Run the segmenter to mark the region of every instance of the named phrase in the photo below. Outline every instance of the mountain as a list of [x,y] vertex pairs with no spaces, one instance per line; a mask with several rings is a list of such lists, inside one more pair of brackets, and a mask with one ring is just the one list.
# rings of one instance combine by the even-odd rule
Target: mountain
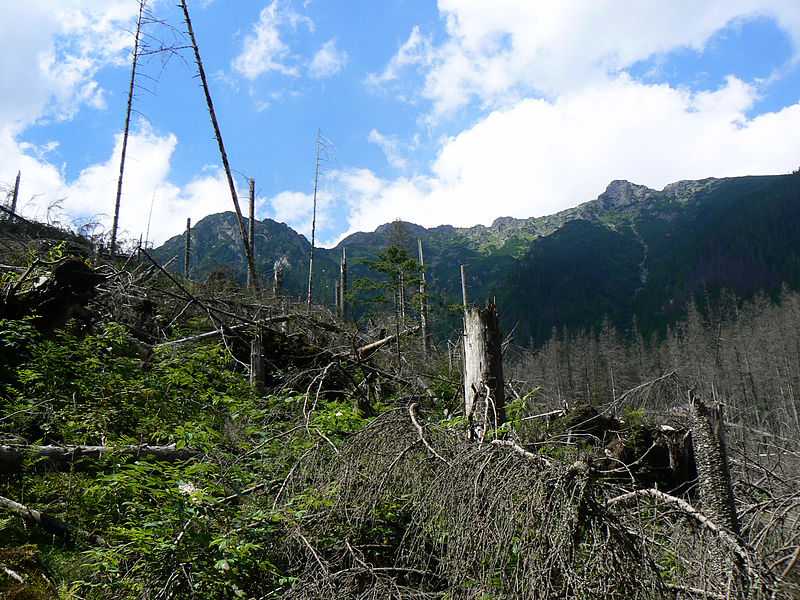
[[[193,226],[190,247],[190,272],[193,276],[206,277],[215,272],[242,283],[247,279],[247,263],[242,248],[240,234],[235,212],[229,211],[205,217]],[[267,219],[254,222],[256,267],[260,274],[264,286],[271,286],[275,263],[283,264],[283,283],[287,292],[298,296],[307,289],[309,260],[311,244],[306,238],[284,224]],[[170,262],[170,268],[176,272],[182,272],[184,267],[185,245],[185,233],[172,237],[154,251],[154,257],[163,264]],[[316,289],[320,292],[327,292],[338,275],[338,262],[332,260],[328,254],[315,249],[315,278],[318,282]],[[322,302],[333,303],[333,296],[321,293],[315,298]],[[249,227],[249,220],[245,218],[245,225]]]
[[[350,281],[370,274],[361,261],[375,258],[378,252],[392,244],[406,247],[410,256],[417,257],[417,239],[423,242],[430,291],[443,305],[461,303],[460,265],[466,265],[468,296],[474,303],[496,296],[506,329],[515,328],[517,340],[539,344],[548,338],[553,328],[599,328],[605,319],[623,331],[632,329],[634,321],[643,335],[664,331],[667,325],[682,316],[687,300],[704,296],[713,301],[727,290],[743,298],[762,290],[776,298],[784,284],[795,290],[800,286],[800,174],[678,181],[658,191],[622,180],[614,181],[596,199],[550,216],[529,219],[499,218],[490,226],[425,228],[411,223],[398,222],[382,225],[373,232],[352,234],[333,249],[315,250],[316,299],[332,304],[341,250],[346,247]],[[309,242],[285,225],[267,219],[256,223],[256,250],[258,267],[270,278],[274,261],[282,259],[288,264],[286,290],[300,296],[307,287]],[[223,265],[242,282],[246,272],[233,213],[225,213],[200,220],[193,232],[193,267],[198,275]],[[161,260],[183,253],[183,236],[176,236],[156,251]],[[451,319],[441,328],[445,330],[455,322]]]

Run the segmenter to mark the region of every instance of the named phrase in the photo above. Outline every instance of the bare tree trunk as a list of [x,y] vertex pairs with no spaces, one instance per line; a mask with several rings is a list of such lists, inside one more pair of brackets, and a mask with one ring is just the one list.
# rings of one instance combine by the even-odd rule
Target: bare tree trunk
[[426,280],[422,241],[418,237],[418,252],[421,276],[420,281],[420,321],[424,351],[426,355],[430,353],[430,328],[428,320],[428,302],[426,292]]
[[321,134],[319,131],[317,137],[314,186],[313,199],[312,226],[311,239],[311,245],[309,267],[309,276],[308,285],[307,304],[310,310],[312,294],[313,270],[315,242],[315,228],[316,218],[317,192],[319,177],[320,148],[321,144]]
[[250,373],[250,384],[254,390],[261,392],[263,388],[264,377],[263,344],[263,330],[260,326],[255,328],[251,342]]
[[184,461],[195,457],[200,453],[196,450],[188,447],[178,448],[174,445],[149,445],[116,447],[81,445],[75,446],[30,446],[0,445],[0,473],[19,473],[26,469],[52,471],[64,471],[82,467],[89,460],[96,460],[105,455],[118,455],[136,459],[147,457],[157,461],[174,462]]
[[142,19],[146,0],[140,0],[140,4],[135,33],[134,47],[127,105],[123,137],[117,190],[115,204],[115,208],[110,245],[110,252],[113,257],[116,252],[116,248],[120,206],[128,138],[133,95],[135,84],[136,69],[138,60],[140,35]]
[[[254,233],[255,213],[255,180],[251,178],[249,181],[249,231],[248,240],[250,252],[250,256],[254,257],[255,255]],[[254,284],[254,280],[251,279],[251,272],[248,268],[247,287],[251,289],[255,288]]]
[[283,295],[283,265],[280,260],[275,262],[274,267],[274,274],[273,295],[277,298]]
[[238,222],[240,233],[246,256],[250,275],[255,290],[259,289],[254,258],[250,251],[242,214],[240,208],[236,189],[214,109],[205,73],[186,4],[186,0],[182,0],[180,5],[183,10],[188,31],[192,44],[210,116],[219,148]]
[[[689,408],[692,421],[692,439],[698,476],[698,481],[703,512],[714,522],[738,538],[740,534],[737,512],[732,488],[724,435],[722,408],[710,409],[689,390]],[[729,573],[734,586],[741,593],[745,581],[744,566],[740,560],[734,559],[732,566],[724,555],[715,559],[715,567],[723,577]]]
[[187,217],[187,222],[185,236],[185,251],[184,272],[184,276],[187,280],[189,278],[190,266],[191,234],[191,219]]
[[340,266],[340,314],[343,321],[347,322],[347,302],[346,298],[347,290],[347,271],[346,248],[342,247],[342,256]]
[[502,338],[499,326],[499,315],[496,307],[490,300],[485,309],[476,306],[467,308],[465,314],[464,360],[465,414],[470,425],[470,434],[482,441],[489,429],[496,429],[505,422],[504,403],[504,382],[502,366]]
[[14,214],[16,214],[16,210],[18,199],[19,190],[21,175],[21,171],[18,171],[12,196],[11,211],[12,219]]

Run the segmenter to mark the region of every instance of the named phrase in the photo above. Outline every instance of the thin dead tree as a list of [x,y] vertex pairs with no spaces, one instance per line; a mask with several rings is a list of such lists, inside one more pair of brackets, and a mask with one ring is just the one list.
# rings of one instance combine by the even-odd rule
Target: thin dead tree
[[340,265],[339,304],[339,312],[343,321],[347,321],[347,302],[346,298],[347,290],[347,271],[346,248],[342,247],[342,255]]
[[180,6],[183,11],[188,32],[191,42],[209,113],[221,156],[238,222],[240,233],[246,256],[249,276],[254,290],[259,290],[256,268],[253,255],[250,250],[247,231],[245,230],[244,221],[238,201],[238,197],[227,155],[224,145],[209,89],[206,76],[189,15],[186,0],[181,0]]
[[123,182],[124,171],[129,133],[131,112],[136,78],[136,70],[138,61],[140,54],[140,39],[142,22],[146,4],[146,0],[139,0],[139,9],[134,36],[134,46],[132,58],[132,63],[123,136],[120,163],[119,175],[116,195],[114,216],[111,235],[110,248],[110,252],[112,256],[116,253],[118,225]]
[[428,305],[426,289],[426,280],[422,241],[418,237],[418,253],[420,269],[420,318],[421,332],[423,340],[423,347],[426,355],[430,353],[430,326],[428,320]]
[[333,144],[326,138],[322,135],[319,129],[316,138],[316,149],[315,176],[313,197],[312,220],[311,242],[307,302],[308,307],[310,310],[313,285],[313,273],[315,242],[316,214],[319,185],[322,183],[321,177],[324,166],[322,163],[329,161],[333,150]]
[[[255,246],[254,241],[255,237],[255,180],[251,178],[249,181],[249,234],[248,238],[250,253],[251,257],[255,255]],[[251,270],[248,269],[247,287],[251,289],[255,288],[254,282],[251,278]]]
[[184,276],[187,280],[189,278],[190,266],[191,234],[191,218],[187,218],[186,230],[185,235],[185,249],[184,272]]
[[12,217],[15,213],[16,215],[16,210],[19,192],[20,183],[21,175],[21,171],[18,171],[15,182],[14,188],[12,193],[11,212]]

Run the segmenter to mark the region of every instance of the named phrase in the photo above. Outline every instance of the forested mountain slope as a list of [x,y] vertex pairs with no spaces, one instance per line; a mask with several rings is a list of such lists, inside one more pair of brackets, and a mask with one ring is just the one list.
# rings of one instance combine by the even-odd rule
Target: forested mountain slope
[[[633,330],[634,319],[643,335],[660,332],[682,315],[686,301],[703,293],[715,298],[724,288],[746,299],[762,289],[774,297],[783,283],[796,290],[800,284],[800,174],[675,182],[658,191],[624,181],[615,181],[596,199],[552,216],[526,219],[499,218],[489,227],[456,228],[447,225],[429,229],[409,223],[388,223],[369,233],[354,233],[333,249],[316,249],[315,298],[332,306],[342,249],[346,249],[351,280],[372,276],[361,261],[375,258],[378,252],[393,244],[407,248],[409,257],[417,257],[417,240],[422,240],[428,272],[429,292],[444,305],[461,302],[460,265],[466,265],[469,298],[478,301],[495,295],[508,330],[515,326],[520,339],[541,345],[554,328],[598,328],[606,317],[622,330]],[[273,263],[281,258],[287,265],[287,290],[299,296],[306,291],[310,243],[290,228],[267,219],[257,224],[256,257],[265,279],[270,280]],[[232,212],[208,217],[197,224],[193,236],[193,266],[197,275],[222,266],[243,282],[246,270]],[[182,255],[183,238],[177,235],[156,252],[163,259]]]

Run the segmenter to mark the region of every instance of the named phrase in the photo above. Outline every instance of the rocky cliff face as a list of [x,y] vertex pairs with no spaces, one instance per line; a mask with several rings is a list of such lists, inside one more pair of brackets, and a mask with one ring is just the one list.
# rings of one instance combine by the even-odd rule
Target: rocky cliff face
[[597,199],[598,208],[604,210],[617,207],[626,206],[645,199],[655,191],[645,186],[631,183],[625,180],[615,180],[610,183],[604,192]]

